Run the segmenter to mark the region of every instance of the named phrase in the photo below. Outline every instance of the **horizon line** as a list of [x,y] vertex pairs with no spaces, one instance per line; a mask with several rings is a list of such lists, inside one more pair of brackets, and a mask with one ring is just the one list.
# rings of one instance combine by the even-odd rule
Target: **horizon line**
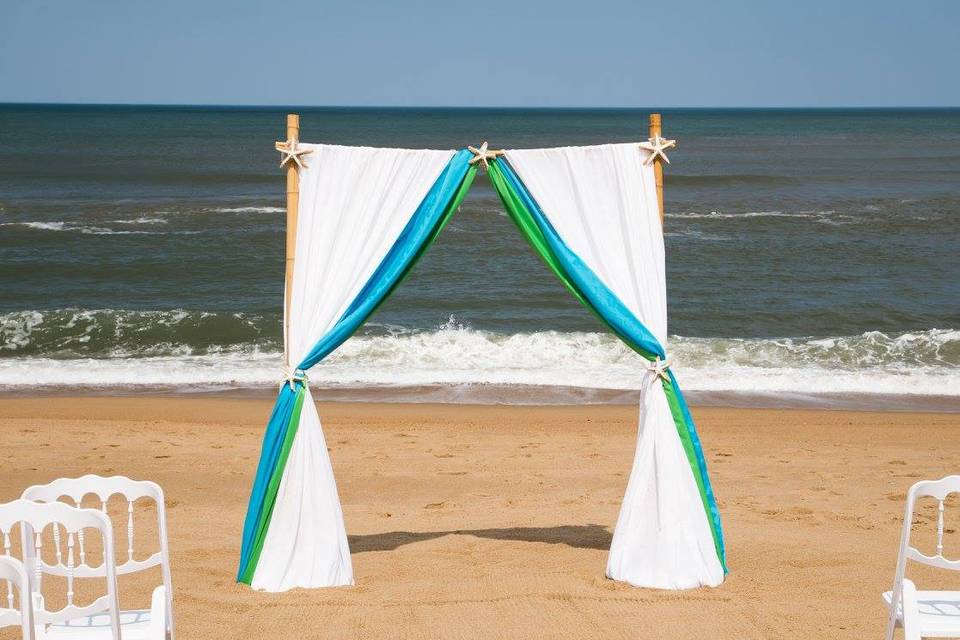
[[16,106],[59,107],[142,107],[165,108],[227,108],[250,109],[382,109],[415,110],[419,109],[454,110],[605,110],[632,111],[757,110],[959,110],[960,105],[853,105],[807,106],[802,105],[730,106],[575,106],[566,105],[554,106],[485,105],[475,106],[453,105],[384,105],[362,104],[330,104],[322,105],[288,104],[197,103],[109,102],[76,102],[0,101],[0,107]]

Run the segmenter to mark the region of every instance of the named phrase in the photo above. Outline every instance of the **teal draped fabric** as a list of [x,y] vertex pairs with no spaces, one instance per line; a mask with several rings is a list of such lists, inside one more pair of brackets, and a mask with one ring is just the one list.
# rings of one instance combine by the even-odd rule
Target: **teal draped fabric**
[[[589,308],[625,343],[648,360],[666,359],[665,350],[656,338],[626,306],[564,242],[546,217],[538,204],[507,161],[498,158],[491,164],[489,174],[492,182],[511,216],[542,258],[582,303]],[[691,414],[673,372],[668,370],[668,381],[664,382],[664,391],[681,441],[697,485],[710,526],[719,563],[727,572],[725,548],[719,511],[710,481],[702,448]]]
[[[468,163],[473,154],[464,149],[453,156],[374,273],[334,327],[323,336],[299,365],[298,372],[306,371],[332,352],[357,331],[409,271],[453,215],[473,180],[477,169]],[[236,580],[249,584],[252,579],[269,525],[278,487],[299,421],[299,410],[305,394],[304,380],[295,380],[281,388],[265,432],[261,453],[244,523],[240,562]]]
[[[471,155],[466,149],[454,155],[375,272],[330,332],[322,337],[298,366],[299,371],[305,371],[324,359],[359,329],[402,280],[444,227],[459,205],[473,181],[476,170],[469,162]],[[489,175],[509,214],[547,264],[575,296],[628,345],[648,360],[665,357],[664,348],[655,337],[577,255],[566,246],[532,196],[506,161],[497,158],[490,165]],[[306,391],[305,381],[297,379],[281,388],[265,432],[260,458],[244,524],[238,581],[250,584],[257,564],[272,513],[278,487],[299,422],[299,415]],[[704,504],[720,562],[726,572],[725,551],[720,516],[712,490],[702,449],[689,409],[672,371],[667,370],[668,379],[663,386],[681,440]]]

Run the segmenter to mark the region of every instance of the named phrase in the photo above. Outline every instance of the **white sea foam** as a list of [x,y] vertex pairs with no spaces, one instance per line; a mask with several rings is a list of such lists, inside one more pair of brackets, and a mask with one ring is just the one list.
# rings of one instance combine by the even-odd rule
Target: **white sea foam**
[[212,210],[217,213],[283,213],[286,211],[284,207],[268,206],[242,206],[238,207],[219,207]]
[[141,234],[149,234],[154,232],[123,230],[115,230],[105,227],[96,226],[60,221],[45,222],[39,221],[30,221],[28,222],[19,222],[3,223],[3,226],[20,226],[37,230],[46,231],[69,232],[76,232],[93,235],[118,235]]
[[687,231],[672,231],[663,233],[665,237],[675,237],[708,242],[726,242],[734,239],[730,236],[707,233],[695,230],[689,230]]
[[[29,221],[25,222],[16,222],[0,223],[0,226],[17,226],[42,231],[65,232],[71,232],[89,235],[163,235],[167,234],[180,235],[191,235],[201,233],[201,231],[175,231],[171,232],[128,229],[114,229],[106,227],[73,222],[59,221]],[[111,222],[118,224],[155,224],[166,223],[161,219],[139,218],[130,220],[115,220]]]
[[[683,389],[696,392],[785,395],[867,394],[873,396],[960,397],[960,330],[931,330],[893,335],[873,331],[856,336],[823,338],[741,339],[673,337],[669,348]],[[441,385],[515,385],[622,390],[638,389],[644,374],[644,361],[613,337],[602,333],[544,331],[507,335],[459,327],[452,323],[435,331],[356,336],[309,373],[313,385],[327,387],[402,387]],[[183,388],[200,387],[268,387],[278,380],[282,356],[275,350],[243,345],[197,349],[165,342],[135,358],[123,349],[99,358],[58,358],[31,356],[0,358],[0,387],[10,390],[43,387],[78,387],[134,388],[142,386]],[[22,345],[39,319],[23,317],[17,327],[6,327],[5,340]]]
[[142,216],[134,219],[120,219],[110,221],[116,224],[144,224],[148,225],[161,224],[167,224],[168,220],[162,218]]
[[34,221],[30,222],[16,222],[0,223],[0,226],[19,226],[38,230],[59,231],[67,230],[67,223],[58,221],[56,222],[45,222]]
[[728,213],[717,211],[712,211],[705,213],[693,211],[676,213],[667,213],[665,217],[680,219],[712,219],[716,220],[725,219],[758,218],[809,218],[822,220],[835,215],[835,210],[786,212],[778,210],[766,211]]

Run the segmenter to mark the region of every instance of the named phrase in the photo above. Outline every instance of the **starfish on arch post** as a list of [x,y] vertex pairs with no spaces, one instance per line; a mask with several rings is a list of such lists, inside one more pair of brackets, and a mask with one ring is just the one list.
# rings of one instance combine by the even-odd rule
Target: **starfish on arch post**
[[467,147],[470,152],[474,154],[474,157],[468,162],[471,164],[481,163],[486,171],[489,169],[488,161],[494,159],[499,156],[504,154],[504,150],[488,150],[488,141],[484,141],[480,147],[476,148],[472,146]]
[[275,143],[275,147],[282,155],[280,165],[281,169],[289,162],[293,162],[301,169],[305,168],[306,166],[303,156],[312,153],[312,149],[303,149],[299,148],[299,141],[295,138],[290,138],[285,141],[279,141]]
[[639,143],[640,148],[650,151],[650,155],[644,159],[643,164],[648,165],[652,163],[659,157],[669,165],[670,161],[665,152],[668,149],[676,147],[676,140],[672,140],[663,138],[658,134],[644,142]]

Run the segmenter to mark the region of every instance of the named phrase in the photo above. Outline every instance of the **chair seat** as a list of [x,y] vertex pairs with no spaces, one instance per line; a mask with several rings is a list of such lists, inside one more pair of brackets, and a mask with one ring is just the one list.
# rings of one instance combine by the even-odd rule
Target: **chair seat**
[[[919,627],[920,635],[924,637],[960,637],[960,591],[916,591],[916,597],[918,613],[917,620]],[[892,597],[892,592],[888,591],[883,594],[883,598],[889,607]],[[902,626],[903,621],[902,608],[898,606],[897,617],[898,625]]]
[[[42,638],[55,639],[112,640],[109,614],[104,613],[79,618],[75,618],[62,623],[48,625]],[[121,635],[124,640],[151,640],[151,610],[120,611]]]

